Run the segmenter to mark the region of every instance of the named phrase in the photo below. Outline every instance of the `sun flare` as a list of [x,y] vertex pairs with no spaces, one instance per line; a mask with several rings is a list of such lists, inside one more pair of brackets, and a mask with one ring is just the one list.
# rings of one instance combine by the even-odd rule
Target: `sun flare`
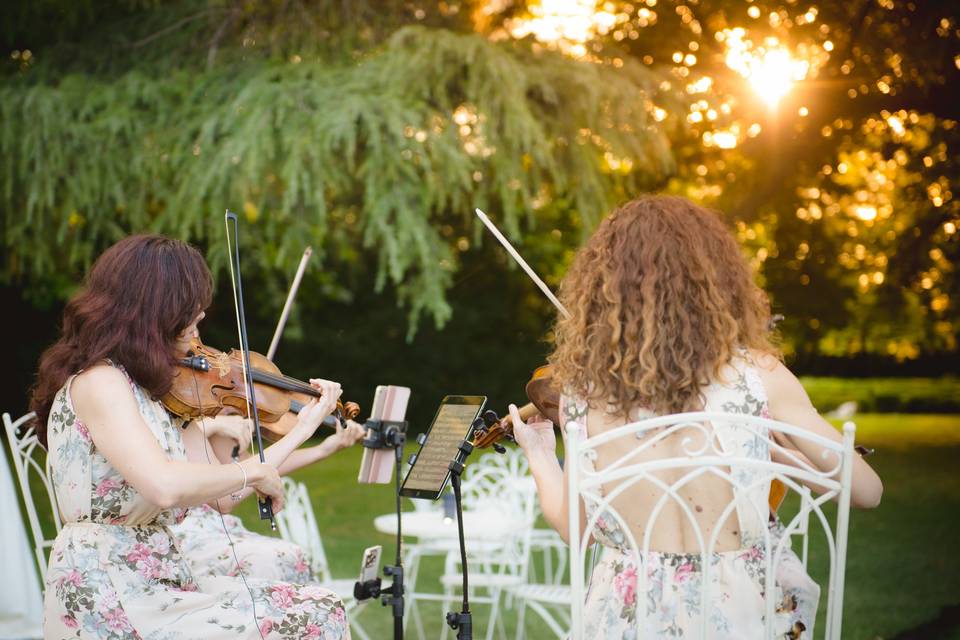
[[805,79],[810,69],[809,62],[795,58],[774,38],[769,38],[760,46],[754,46],[752,42],[744,38],[745,32],[741,27],[723,31],[717,36],[726,43],[727,51],[725,61],[728,67],[735,71],[747,80],[757,95],[771,108],[775,108],[796,82]]

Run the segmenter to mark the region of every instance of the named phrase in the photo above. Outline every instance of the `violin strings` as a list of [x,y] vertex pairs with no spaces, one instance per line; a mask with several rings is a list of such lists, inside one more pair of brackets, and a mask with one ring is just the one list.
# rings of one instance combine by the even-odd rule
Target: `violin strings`
[[263,382],[272,384],[277,387],[294,391],[298,391],[312,395],[318,395],[317,389],[295,378],[284,375],[279,376],[258,370],[254,370],[253,378],[255,382]]

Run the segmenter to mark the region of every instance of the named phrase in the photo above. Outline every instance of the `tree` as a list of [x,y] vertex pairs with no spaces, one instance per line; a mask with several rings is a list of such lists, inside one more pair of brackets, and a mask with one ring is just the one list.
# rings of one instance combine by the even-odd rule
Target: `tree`
[[707,0],[649,0],[642,2],[567,2],[568,13],[548,15],[538,3],[509,3],[489,29],[527,38],[597,62],[636,60],[652,68],[669,70],[671,84],[687,95],[686,109],[659,111],[659,118],[688,125],[670,128],[678,172],[660,186],[712,205],[726,212],[749,256],[756,262],[776,309],[786,315],[783,325],[788,351],[842,355],[877,353],[905,359],[932,352],[956,351],[960,321],[955,274],[960,209],[950,187],[958,172],[956,127],[960,26],[953,3],[870,0],[843,3]]
[[[62,297],[85,264],[108,242],[133,229],[154,229],[209,243],[214,266],[222,264],[218,211],[228,204],[242,208],[250,225],[249,241],[257,268],[268,274],[288,273],[306,240],[317,246],[328,270],[361,278],[372,268],[378,288],[390,284],[414,329],[424,311],[440,324],[450,316],[446,296],[464,257],[484,237],[471,216],[472,206],[489,207],[516,239],[521,229],[554,285],[581,239],[613,204],[642,191],[668,190],[724,210],[784,320],[785,348],[799,355],[885,354],[899,358],[956,351],[960,319],[956,276],[960,215],[951,187],[957,173],[958,21],[950,3],[873,0],[838,3],[715,0],[569,1],[567,15],[546,15],[559,6],[507,0],[464,2],[152,2],[72,3],[50,0],[21,6],[5,33],[15,54],[0,85],[0,127],[2,231],[10,251],[1,273],[9,281],[30,283],[39,296]],[[321,284],[331,299],[351,299],[342,279],[323,277]]]
[[[258,269],[292,268],[306,240],[319,249],[325,268],[365,270],[369,257],[375,262],[378,288],[390,282],[415,327],[421,313],[428,312],[439,325],[450,316],[445,294],[462,252],[479,233],[471,220],[474,205],[494,210],[512,233],[552,201],[551,215],[576,215],[588,223],[597,220],[619,194],[632,192],[646,176],[666,174],[673,168],[666,137],[649,116],[648,106],[659,94],[657,73],[638,64],[617,68],[580,61],[511,41],[494,42],[461,29],[434,7],[429,26],[395,24],[407,3],[390,4],[377,23],[386,40],[372,42],[356,20],[372,10],[334,3],[250,6],[242,3],[180,3],[178,12],[149,4],[99,16],[97,33],[114,33],[108,20],[132,26],[139,15],[155,30],[159,12],[170,24],[148,34],[144,28],[114,38],[107,49],[114,54],[147,49],[144,63],[122,59],[98,66],[99,56],[58,66],[45,66],[44,59],[57,60],[66,51],[93,46],[78,23],[75,43],[48,43],[30,56],[39,62],[8,76],[0,90],[3,234],[9,248],[3,276],[25,282],[52,282],[57,296],[104,246],[135,229],[168,233],[206,244],[214,267],[223,265],[220,212],[227,206],[241,207],[249,226],[247,248]],[[343,34],[326,31],[328,42],[308,50],[297,48],[307,40],[300,23],[319,28],[332,23],[354,25]],[[636,158],[637,172],[606,172],[601,158],[610,151]],[[330,277],[325,283],[329,295],[343,299],[351,294]],[[177,68],[155,50],[170,47],[173,38]],[[191,26],[184,34],[174,33],[176,25]]]

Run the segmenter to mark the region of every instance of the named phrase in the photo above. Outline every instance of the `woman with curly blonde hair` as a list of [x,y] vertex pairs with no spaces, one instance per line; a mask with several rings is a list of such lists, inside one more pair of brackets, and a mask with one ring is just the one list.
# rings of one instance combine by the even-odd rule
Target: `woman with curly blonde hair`
[[[576,420],[592,437],[631,422],[658,415],[704,410],[765,416],[798,426],[836,442],[841,439],[836,430],[817,413],[796,377],[782,364],[771,337],[769,305],[728,229],[716,214],[677,196],[645,196],[627,203],[607,217],[577,255],[561,286],[560,299],[571,314],[556,323],[556,347],[549,360],[554,368],[554,383],[561,393],[561,423]],[[587,638],[672,638],[693,636],[699,628],[700,552],[695,527],[706,537],[718,529],[711,565],[711,638],[726,640],[760,638],[763,634],[764,552],[755,527],[740,526],[737,516],[720,518],[734,491],[727,481],[705,473],[678,488],[676,493],[692,507],[695,523],[675,501],[668,501],[647,531],[648,519],[664,492],[647,479],[630,486],[610,503],[624,523],[600,516],[593,536],[605,549],[593,572],[584,610]],[[526,425],[511,405],[516,439],[528,457],[546,519],[567,539],[569,502],[551,423],[535,417]],[[778,638],[811,638],[819,590],[790,551],[776,570]],[[872,508],[879,503],[883,485],[873,470],[857,456],[853,469],[852,505]],[[687,431],[671,432],[631,458],[635,462],[682,457]],[[619,437],[599,447],[594,465],[602,469],[654,435],[628,443]],[[638,569],[627,539],[642,540],[649,535],[651,552],[646,561],[648,593],[636,593]],[[802,459],[822,460],[823,449],[804,439],[781,441],[776,442]],[[775,446],[737,453],[785,462]],[[636,606],[646,606],[644,629],[637,625]],[[667,484],[680,478],[664,475]]]

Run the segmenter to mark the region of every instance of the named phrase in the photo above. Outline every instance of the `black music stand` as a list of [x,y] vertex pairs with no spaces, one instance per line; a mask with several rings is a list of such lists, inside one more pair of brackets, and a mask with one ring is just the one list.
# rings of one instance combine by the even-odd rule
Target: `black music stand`
[[406,439],[407,421],[367,420],[364,425],[368,430],[368,435],[361,444],[368,449],[394,449],[395,456],[397,536],[395,566],[384,566],[384,575],[393,577],[392,585],[382,589],[380,577],[364,582],[356,582],[354,588],[354,597],[358,600],[380,597],[382,606],[391,606],[394,620],[394,640],[403,640],[404,592],[403,573],[401,553],[402,536],[401,529],[401,498],[400,494],[402,453]]
[[[465,466],[465,460],[473,450],[473,444],[468,440],[463,440],[458,448],[458,453],[448,466],[451,473],[451,482],[454,493],[458,528],[459,544],[461,556],[462,582],[462,607],[460,612],[451,611],[446,614],[446,622],[450,628],[457,631],[457,640],[472,640],[472,614],[469,608],[468,591],[468,570],[463,522],[461,491],[461,476]],[[474,422],[474,429],[485,422],[483,417],[478,417]]]

